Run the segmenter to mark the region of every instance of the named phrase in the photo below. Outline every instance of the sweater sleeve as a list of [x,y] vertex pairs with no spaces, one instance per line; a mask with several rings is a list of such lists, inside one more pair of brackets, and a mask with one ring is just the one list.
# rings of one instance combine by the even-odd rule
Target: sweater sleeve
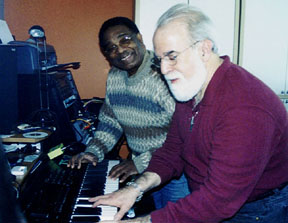
[[[155,89],[151,89],[153,92],[153,97],[154,97],[153,101],[157,102],[157,104],[161,113],[158,120],[162,123],[167,123],[167,125],[159,126],[158,127],[161,131],[163,135],[161,138],[162,143],[159,142],[159,137],[157,143],[152,143],[151,142],[156,140],[156,137],[149,139],[148,144],[151,143],[150,149],[149,151],[144,152],[137,156],[133,158],[134,163],[138,171],[138,173],[142,173],[148,166],[152,156],[153,152],[163,145],[166,139],[167,134],[169,130],[172,117],[175,110],[175,100],[171,95],[165,82],[162,78],[158,72],[151,71],[151,75],[152,79],[149,81],[155,84]],[[159,124],[154,123],[155,127]],[[154,145],[158,145],[157,149]],[[156,136],[157,134],[155,131],[154,133]]]
[[98,159],[99,163],[100,162],[104,159],[105,154],[112,150],[114,146],[118,141],[122,135],[123,131],[113,112],[113,111],[109,103],[109,99],[107,96],[104,103],[101,108],[99,115],[99,122],[97,126],[97,129],[92,140],[89,143],[86,149],[86,152],[90,152],[96,155]]
[[152,153],[149,151],[142,153],[139,155],[132,158],[138,172],[138,173],[142,173],[147,167],[148,166],[152,156]]

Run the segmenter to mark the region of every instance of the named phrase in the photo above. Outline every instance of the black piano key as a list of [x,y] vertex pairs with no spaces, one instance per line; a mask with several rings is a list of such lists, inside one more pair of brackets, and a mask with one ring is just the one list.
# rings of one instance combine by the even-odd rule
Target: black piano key
[[102,176],[107,175],[107,171],[106,173],[107,170],[101,168],[99,169],[89,169],[91,170],[87,169],[86,174],[92,175],[90,174],[97,175],[104,175]]
[[107,167],[105,166],[95,166],[97,167],[93,166],[90,165],[87,169],[87,172],[98,171],[99,172],[103,172],[104,173],[107,169]]
[[85,216],[78,217],[80,216],[75,217],[73,215],[72,218],[70,222],[71,223],[93,223],[98,222],[100,221],[100,217],[99,216],[95,216],[91,217],[87,216],[83,217]]
[[102,211],[102,209],[98,207],[94,208],[90,207],[75,207],[77,208],[73,211],[73,215],[84,215],[97,216],[101,215]]
[[93,176],[94,177],[87,175],[86,176],[83,182],[83,183],[87,184],[92,183],[96,183],[100,182],[98,183],[105,182],[107,179],[107,177],[102,175],[103,176],[95,176],[97,177]]
[[101,190],[81,190],[78,197],[93,197],[101,195],[103,195],[104,191],[103,189]]
[[105,187],[106,187],[105,183],[101,184],[100,184],[94,183],[96,184],[84,184],[81,186],[81,190],[93,190],[100,191],[104,191]]
[[97,185],[101,185],[103,187],[104,184],[105,186],[106,179],[97,179],[93,180],[88,180],[83,183],[82,186],[82,187],[86,188],[84,187],[91,187]]
[[86,189],[84,188],[90,188],[94,187],[95,188],[96,187],[101,188],[105,187],[105,181],[99,182],[100,181],[95,181],[95,183],[90,183],[92,182],[88,183],[83,183],[81,187],[82,188]]
[[106,166],[99,166],[97,165],[96,167],[89,165],[87,169],[88,174],[90,172],[94,172],[92,171],[97,172],[102,172],[102,173],[106,172],[107,168]]
[[91,205],[95,202],[90,202],[87,200],[78,200],[76,204],[77,205],[90,205],[91,203]]

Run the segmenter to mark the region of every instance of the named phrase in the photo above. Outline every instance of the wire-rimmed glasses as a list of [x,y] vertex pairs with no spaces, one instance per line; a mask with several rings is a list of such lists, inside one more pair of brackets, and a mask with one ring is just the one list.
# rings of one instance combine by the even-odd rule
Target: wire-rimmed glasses
[[196,45],[196,44],[201,41],[195,41],[195,42],[187,47],[183,50],[179,52],[177,51],[172,50],[166,53],[165,53],[164,57],[159,57],[155,55],[153,59],[152,58],[152,62],[158,69],[159,67],[160,69],[162,60],[166,61],[170,66],[175,66],[177,63],[177,57],[181,54],[183,53],[190,48]]
[[123,35],[116,46],[116,44],[110,45],[109,45],[104,49],[104,53],[108,55],[115,54],[118,49],[119,46],[124,47],[128,47],[131,43],[133,40],[133,38],[134,34],[127,34]]

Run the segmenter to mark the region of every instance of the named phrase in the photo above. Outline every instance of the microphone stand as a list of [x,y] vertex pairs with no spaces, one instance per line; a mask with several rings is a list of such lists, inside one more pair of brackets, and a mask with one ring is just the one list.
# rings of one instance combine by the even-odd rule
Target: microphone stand
[[37,55],[38,59],[37,57],[38,68],[38,72],[39,86],[39,90],[40,104],[40,108],[41,112],[43,109],[43,105],[42,90],[42,85],[41,70],[40,58],[39,45],[38,38],[34,38],[36,43],[37,53]]
[[46,37],[44,35],[44,42],[43,40],[44,46],[44,51],[45,67],[45,83],[46,81],[45,85],[46,89],[45,88],[46,92],[46,103],[47,109],[49,112],[50,108],[49,93],[48,94],[49,88],[48,72],[47,62],[48,64],[47,55],[46,41]]
[[[38,65],[38,69],[39,87],[40,105],[40,109],[36,114],[38,113],[39,115],[41,127],[49,127],[45,125],[47,124],[45,123],[50,121],[49,120],[45,120],[46,118],[48,119],[52,117],[53,117],[53,112],[51,113],[50,114],[50,109],[49,90],[49,81],[48,77],[47,58],[46,38],[45,36],[41,38],[43,38],[44,53],[44,57],[45,77],[45,81],[46,101],[46,107],[44,107],[43,97],[43,93],[42,76],[42,70],[40,53],[39,42],[39,38],[34,37],[35,41],[36,41]],[[53,118],[50,120],[51,121],[53,121]],[[45,115],[46,111],[48,113]]]

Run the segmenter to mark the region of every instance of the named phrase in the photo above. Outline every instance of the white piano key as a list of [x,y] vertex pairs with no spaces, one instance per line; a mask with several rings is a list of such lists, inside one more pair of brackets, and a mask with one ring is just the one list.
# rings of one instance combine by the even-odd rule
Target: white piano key
[[[76,203],[73,208],[75,213],[77,208],[92,208],[93,203],[90,204],[82,201],[88,201],[90,197],[81,197],[80,194],[82,190],[86,190],[88,188],[84,187],[85,181],[87,182],[87,181],[91,175],[90,176],[91,171],[95,171],[92,173],[94,174],[98,173],[97,169],[90,166],[90,167],[87,168],[85,173],[83,179],[78,195],[76,199]],[[113,166],[119,164],[119,161],[109,161],[108,164],[106,173],[103,173],[103,177],[105,177],[104,190],[104,194],[111,193],[119,189],[119,180],[113,180],[109,178],[108,177],[109,173]],[[105,206],[101,205],[96,208],[101,208],[101,213],[100,217],[101,221],[106,220],[113,220],[114,216],[117,212],[117,207]],[[96,217],[96,215],[90,214],[92,215],[86,214],[79,214],[77,211],[77,214],[72,213],[71,220],[76,217],[78,218],[85,217]],[[101,177],[99,176],[94,176],[97,177]],[[101,165],[101,162],[100,164],[97,165]]]

